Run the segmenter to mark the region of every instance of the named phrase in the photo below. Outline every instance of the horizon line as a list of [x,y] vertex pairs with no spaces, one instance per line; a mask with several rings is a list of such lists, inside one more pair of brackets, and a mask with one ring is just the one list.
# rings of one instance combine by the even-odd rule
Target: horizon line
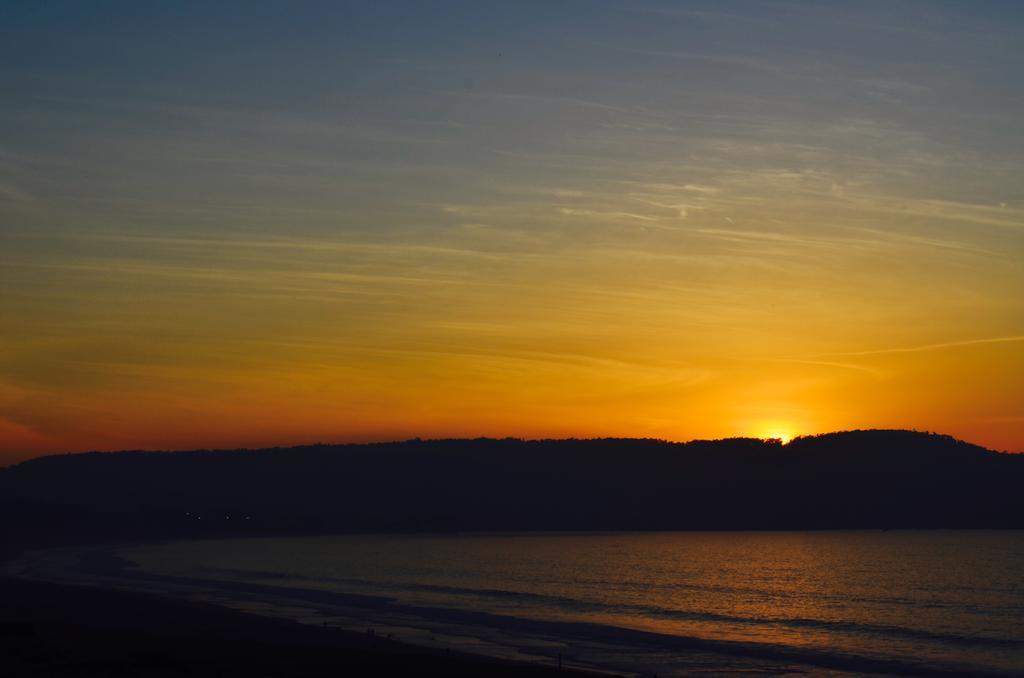
[[354,442],[318,442],[258,447],[203,447],[168,449],[141,448],[109,450],[89,450],[48,453],[0,466],[0,469],[10,468],[20,464],[43,458],[94,454],[120,454],[131,453],[174,454],[196,452],[231,452],[299,449],[303,448],[393,445],[420,443],[489,441],[499,442],[510,441],[524,443],[626,441],[660,443],[674,445],[745,440],[767,443],[778,440],[778,446],[785,447],[797,441],[849,433],[907,433],[948,438],[960,443],[972,445],[992,452],[1011,454],[1024,454],[1024,451],[997,450],[965,440],[949,434],[926,430],[894,428],[856,428],[797,435],[788,440],[776,437],[732,436],[717,438],[696,438],[684,440],[650,437],[606,436],[592,437],[526,438],[511,436],[440,437],[428,438],[414,437],[402,439],[391,439]]

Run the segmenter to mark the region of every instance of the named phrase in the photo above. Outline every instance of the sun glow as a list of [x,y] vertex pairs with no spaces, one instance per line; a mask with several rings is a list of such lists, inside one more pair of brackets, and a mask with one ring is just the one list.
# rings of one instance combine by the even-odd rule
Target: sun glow
[[788,443],[797,436],[795,435],[790,428],[783,426],[774,426],[765,429],[760,435],[756,437],[763,439],[779,439],[784,444]]

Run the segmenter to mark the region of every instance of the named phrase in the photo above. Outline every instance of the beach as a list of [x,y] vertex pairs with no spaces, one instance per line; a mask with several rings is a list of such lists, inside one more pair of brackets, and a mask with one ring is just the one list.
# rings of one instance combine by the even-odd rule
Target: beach
[[0,577],[0,674],[12,678],[23,676],[145,676],[154,678],[196,676],[274,676],[279,678],[351,675],[505,676],[587,675],[567,668],[493,660],[468,654],[408,645],[374,633],[358,633],[331,628],[323,628],[249,614],[214,606],[139,593]]

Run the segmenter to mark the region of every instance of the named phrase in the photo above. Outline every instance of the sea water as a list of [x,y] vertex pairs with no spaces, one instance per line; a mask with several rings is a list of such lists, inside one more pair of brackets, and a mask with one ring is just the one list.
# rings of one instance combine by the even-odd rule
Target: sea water
[[105,573],[188,593],[243,609],[394,636],[399,639],[536,661],[553,661],[558,654],[569,664],[619,671],[668,675],[699,670],[775,671],[1024,673],[1024,531],[867,531],[847,532],[655,533],[317,537],[196,541],[120,548],[121,567]]

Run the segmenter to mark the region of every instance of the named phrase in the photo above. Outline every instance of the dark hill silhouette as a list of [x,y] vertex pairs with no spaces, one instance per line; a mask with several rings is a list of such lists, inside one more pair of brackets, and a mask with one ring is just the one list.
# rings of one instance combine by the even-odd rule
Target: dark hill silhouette
[[1024,527],[1024,456],[995,452],[942,435],[872,429],[798,438],[788,444],[745,438],[675,443],[644,439],[621,439],[524,441],[513,439],[438,440],[356,445],[319,445],[264,450],[90,453],[39,458],[0,470],[0,506],[7,538],[21,540],[38,536],[147,537],[340,531],[758,529]]

